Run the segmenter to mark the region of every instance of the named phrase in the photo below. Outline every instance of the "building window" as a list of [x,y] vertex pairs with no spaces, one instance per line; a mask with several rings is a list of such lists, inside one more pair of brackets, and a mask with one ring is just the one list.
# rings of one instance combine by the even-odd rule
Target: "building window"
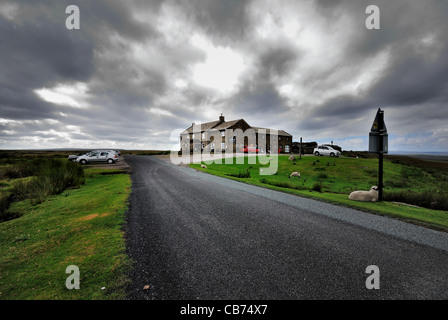
[[225,143],[221,143],[221,149],[225,149]]

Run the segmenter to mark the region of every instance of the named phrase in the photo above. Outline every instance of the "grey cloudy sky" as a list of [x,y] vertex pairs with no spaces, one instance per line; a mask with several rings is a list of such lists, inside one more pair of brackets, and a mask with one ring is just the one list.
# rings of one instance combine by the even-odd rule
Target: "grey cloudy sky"
[[[285,130],[294,136],[294,140],[317,141],[325,144],[332,141],[347,150],[367,150],[369,131],[378,107],[384,109],[391,150],[448,151],[448,0],[393,0],[381,1],[337,0],[245,1],[239,0],[147,1],[1,0],[0,8],[0,149],[42,148],[109,147],[131,149],[171,149],[179,132],[195,122],[215,121],[222,112],[228,120],[243,118],[251,125]],[[380,7],[380,30],[370,30],[365,27],[366,7],[371,4]],[[66,29],[67,5],[78,5],[80,12],[80,30]]]

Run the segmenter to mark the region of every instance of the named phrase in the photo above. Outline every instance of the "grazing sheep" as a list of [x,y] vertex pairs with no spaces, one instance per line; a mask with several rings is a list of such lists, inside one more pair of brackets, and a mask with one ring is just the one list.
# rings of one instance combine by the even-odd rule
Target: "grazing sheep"
[[291,176],[294,180],[294,177],[300,178],[300,172],[294,172],[290,174],[289,178],[291,178]]
[[370,190],[371,191],[354,191],[350,193],[349,198],[350,200],[368,202],[374,202],[378,201],[378,187],[376,186],[372,186]]
[[201,164],[201,168],[207,169],[207,166],[203,164]]
[[295,156],[291,155],[288,160],[292,161],[296,160]]

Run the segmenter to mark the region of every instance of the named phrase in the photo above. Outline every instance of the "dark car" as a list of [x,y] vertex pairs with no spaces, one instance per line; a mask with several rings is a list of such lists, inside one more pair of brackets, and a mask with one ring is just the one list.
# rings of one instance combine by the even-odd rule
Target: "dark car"
[[68,160],[71,161],[75,162],[76,161],[78,157],[84,155],[84,153],[79,153],[76,155],[70,155],[68,156]]

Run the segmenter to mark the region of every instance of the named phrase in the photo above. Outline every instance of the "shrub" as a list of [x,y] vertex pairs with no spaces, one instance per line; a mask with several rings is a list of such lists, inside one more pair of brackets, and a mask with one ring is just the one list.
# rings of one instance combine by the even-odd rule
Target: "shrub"
[[238,177],[241,178],[250,178],[250,172],[248,168],[246,171],[239,171]]
[[12,212],[8,210],[10,206],[14,200],[14,198],[11,192],[7,191],[0,191],[0,223],[14,219],[20,216],[20,214],[16,212]]
[[12,195],[8,192],[0,192],[0,221],[6,221],[4,218],[9,207],[12,202]]
[[319,183],[315,183],[311,189],[312,191],[316,191],[320,193],[322,192],[322,185]]
[[328,175],[326,173],[322,172],[318,174],[317,178],[320,179],[327,179],[328,177]]
[[445,194],[439,192],[429,191],[417,192],[413,192],[409,191],[385,192],[383,195],[383,200],[388,201],[392,201],[401,202],[422,207],[430,209],[448,211],[448,199]]
[[271,185],[283,188],[286,188],[300,190],[305,190],[306,188],[295,184],[288,181],[268,181],[265,179],[260,179],[260,182]]
[[372,177],[378,177],[378,170],[376,169],[367,169],[365,170],[364,170],[366,174]]
[[418,178],[422,176],[423,174],[422,170],[418,168],[414,167],[403,166],[401,169],[401,175],[403,179],[416,178]]
[[34,204],[43,202],[45,198],[51,195],[55,195],[60,193],[66,189],[78,187],[86,182],[83,169],[78,164],[68,161],[63,161],[53,159],[41,162],[35,176],[28,181],[20,181],[11,189],[15,199],[19,201],[29,199]]
[[408,181],[404,179],[399,179],[401,180],[387,180],[386,183],[387,186],[397,188],[404,188],[408,187]]
[[4,179],[16,179],[31,176],[33,173],[32,169],[27,164],[21,163],[19,164],[10,166],[2,168],[1,173],[1,177]]
[[227,175],[239,178],[251,178],[249,169],[244,170],[246,171],[241,171],[240,169],[238,174],[227,174]]

